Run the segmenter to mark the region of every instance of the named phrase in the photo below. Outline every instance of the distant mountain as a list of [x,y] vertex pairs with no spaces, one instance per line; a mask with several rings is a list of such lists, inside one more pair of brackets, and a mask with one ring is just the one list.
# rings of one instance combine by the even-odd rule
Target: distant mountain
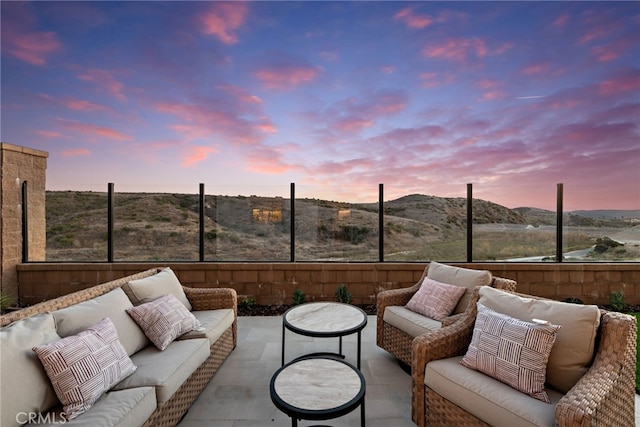
[[636,219],[640,220],[640,210],[578,210],[570,212],[571,214],[578,215],[589,218],[600,219]]

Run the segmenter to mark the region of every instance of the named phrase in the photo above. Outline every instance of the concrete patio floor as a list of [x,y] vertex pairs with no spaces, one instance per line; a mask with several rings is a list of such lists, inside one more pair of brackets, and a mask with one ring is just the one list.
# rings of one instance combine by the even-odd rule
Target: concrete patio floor
[[[268,317],[238,317],[239,337],[237,346],[179,424],[180,427],[242,427],[291,426],[290,418],[276,408],[269,397],[269,385],[272,374],[281,366],[282,317],[278,316]],[[403,427],[416,426],[411,420],[411,380],[391,355],[375,345],[376,316],[368,316],[368,324],[362,332],[362,370],[367,383],[365,402],[367,427]],[[304,354],[321,351],[338,351],[338,338],[317,339],[299,336],[287,330],[285,363]],[[342,417],[324,422],[314,421],[300,421],[299,426],[304,427],[322,424],[337,427],[360,427],[360,410],[356,410]],[[356,365],[357,344],[356,335],[343,338],[343,350],[347,361]],[[636,394],[636,426],[640,426],[639,400]]]

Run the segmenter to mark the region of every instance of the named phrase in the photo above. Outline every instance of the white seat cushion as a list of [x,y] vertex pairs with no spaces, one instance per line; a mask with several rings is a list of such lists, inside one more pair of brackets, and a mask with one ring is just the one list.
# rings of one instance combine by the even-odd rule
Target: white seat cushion
[[509,427],[516,426],[520,427],[545,426],[551,427],[555,425],[555,409],[563,394],[553,389],[547,389],[547,393],[550,399],[550,404],[538,400],[482,373],[467,368],[460,364],[461,356],[447,359],[436,360],[427,364],[425,374],[425,385],[443,397],[485,422],[496,427]]
[[201,323],[201,327],[178,337],[177,340],[180,340],[196,338],[207,338],[212,346],[234,322],[234,313],[233,309],[218,309],[216,310],[211,310],[195,311],[191,312],[197,320]]
[[210,346],[207,339],[191,339],[190,340],[176,341],[172,342],[165,350],[161,351],[152,345],[135,354],[131,358],[137,369],[132,375],[114,386],[113,390],[120,390],[137,387],[152,386],[156,387],[156,398],[159,405],[167,401],[189,377],[210,355]]
[[437,330],[442,327],[441,322],[421,315],[410,310],[403,306],[386,306],[383,317],[383,321],[403,331],[412,337],[415,337],[430,331]]

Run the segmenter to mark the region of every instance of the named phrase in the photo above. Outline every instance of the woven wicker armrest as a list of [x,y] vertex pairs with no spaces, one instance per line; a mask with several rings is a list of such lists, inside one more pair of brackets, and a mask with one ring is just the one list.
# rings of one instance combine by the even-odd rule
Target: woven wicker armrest
[[192,288],[183,286],[186,295],[193,308],[194,311],[206,310],[223,309],[223,308],[234,309],[237,316],[237,294],[235,290],[230,288]]
[[465,313],[457,313],[459,314],[452,315],[445,318],[441,321],[441,325],[443,328],[449,326],[453,324],[462,318],[463,318],[464,314]]
[[500,277],[496,277],[494,276],[492,280],[492,287],[505,291],[510,292],[515,292],[517,287],[517,282],[513,280]]
[[471,301],[467,308],[453,324],[417,337],[412,341],[412,420],[418,424],[418,419],[424,418],[425,410],[425,384],[424,386],[426,364],[431,361],[462,355],[466,352],[472,337],[477,311],[476,303],[479,297],[479,287],[475,287]]
[[588,371],[578,382],[560,401],[556,407],[556,426],[627,425],[635,425],[635,417],[634,405],[635,397],[636,333],[637,328],[636,321],[633,317],[619,313],[602,311],[600,330],[601,336],[594,362]]

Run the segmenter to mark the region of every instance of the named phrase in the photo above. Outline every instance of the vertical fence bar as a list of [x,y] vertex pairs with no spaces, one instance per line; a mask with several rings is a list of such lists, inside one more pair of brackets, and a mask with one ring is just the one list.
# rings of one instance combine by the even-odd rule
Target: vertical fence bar
[[202,262],[204,261],[205,247],[204,232],[205,234],[205,187],[204,183],[200,183],[199,186],[199,261]]
[[29,258],[29,252],[28,229],[28,185],[27,181],[24,181],[21,186],[22,208],[22,262],[24,263],[28,262]]
[[295,263],[295,183],[291,183],[290,186],[290,261]]
[[556,241],[556,262],[561,263],[563,258],[563,184],[558,182],[557,187],[557,208]]
[[379,248],[379,262],[384,262],[384,186],[381,182],[379,185],[378,203],[379,213],[379,244],[378,242]]
[[114,262],[114,183],[108,183],[108,214],[107,222],[108,220],[107,241],[108,246],[107,251],[107,262]]
[[467,212],[466,219],[467,217],[466,242],[466,256],[469,263],[473,262],[473,195],[472,184],[468,182],[467,187]]

